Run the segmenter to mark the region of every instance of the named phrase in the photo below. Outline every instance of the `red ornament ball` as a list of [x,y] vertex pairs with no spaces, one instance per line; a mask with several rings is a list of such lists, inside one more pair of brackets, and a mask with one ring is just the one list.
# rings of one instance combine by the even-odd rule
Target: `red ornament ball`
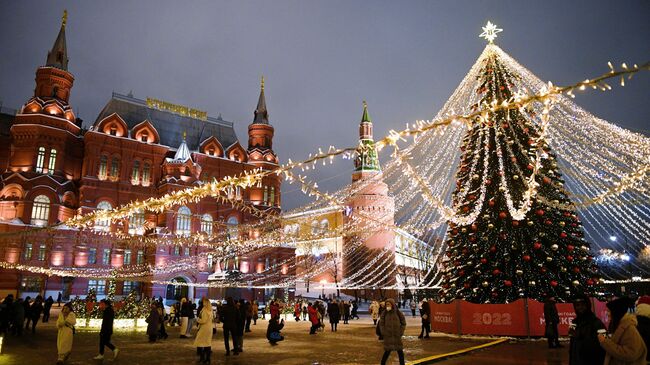
[[519,221],[515,220],[513,220],[512,223],[513,227],[518,227],[519,225]]
[[528,164],[527,167],[527,169],[532,170],[533,170],[534,166],[532,164]]
[[495,203],[495,201],[491,199],[491,200],[488,201],[488,205],[491,207],[494,207]]
[[535,242],[533,246],[535,248],[533,249],[539,250],[542,246],[543,245],[539,242]]
[[491,246],[489,250],[493,253],[496,252],[496,246]]
[[494,274],[492,275],[499,275],[501,273],[499,269],[494,269],[492,273]]
[[569,251],[573,251],[575,247],[572,245],[567,245],[567,250]]
[[470,210],[469,206],[463,206],[462,210],[466,213],[469,212],[469,208]]
[[590,279],[588,279],[586,283],[588,283],[586,284],[590,286],[594,285],[594,280]]
[[558,282],[554,280],[553,279],[550,283],[551,286],[556,287],[558,284]]
[[545,223],[547,225],[552,225],[552,221],[550,220],[546,220]]
[[578,267],[574,267],[573,271],[576,273],[579,273],[580,272],[580,268]]
[[485,258],[481,258],[480,262],[483,264],[485,264],[489,261]]
[[542,273],[546,273],[547,272],[547,268],[545,267],[541,267],[540,270]]
[[540,216],[544,215],[544,213],[545,213],[543,209],[538,209],[536,212],[536,214]]
[[510,287],[512,286],[512,282],[509,280],[504,280],[504,284],[506,287]]
[[491,185],[492,181],[491,179],[486,179],[485,182],[486,185]]
[[502,211],[502,212],[499,213],[499,218],[501,219],[505,219],[507,217],[507,213]]
[[530,255],[524,255],[523,258],[524,261],[530,261],[531,259]]
[[574,258],[572,257],[574,256],[568,255],[567,257],[567,261],[572,262]]
[[478,229],[477,223],[476,225],[475,223],[471,225],[472,232],[473,231],[477,231]]
[[546,184],[550,184],[552,180],[548,177],[544,177],[543,180],[544,183]]
[[465,284],[464,282],[464,288],[470,288],[470,284],[466,282]]
[[566,238],[567,236],[568,235],[564,232],[561,232],[560,235],[561,238]]

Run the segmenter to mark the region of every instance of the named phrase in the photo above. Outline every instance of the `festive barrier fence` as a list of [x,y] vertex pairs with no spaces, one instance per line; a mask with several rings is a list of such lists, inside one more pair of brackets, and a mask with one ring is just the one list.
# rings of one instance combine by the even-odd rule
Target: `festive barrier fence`
[[[430,318],[432,330],[446,333],[459,334],[484,335],[517,336],[517,337],[544,336],[545,330],[543,303],[527,299],[522,299],[506,304],[475,304],[461,300],[457,300],[447,304],[436,303],[432,301],[428,302],[430,309]],[[558,303],[557,308],[560,319],[560,323],[558,327],[561,336],[566,336],[571,322],[575,315],[572,303]],[[607,325],[608,321],[606,312],[605,303],[592,299],[592,307],[596,315]]]

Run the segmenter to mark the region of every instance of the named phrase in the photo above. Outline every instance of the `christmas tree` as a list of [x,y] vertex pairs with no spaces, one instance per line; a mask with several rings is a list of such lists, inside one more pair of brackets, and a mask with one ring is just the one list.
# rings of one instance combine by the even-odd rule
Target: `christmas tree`
[[492,45],[488,45],[488,52],[481,66],[476,92],[480,101],[471,108],[488,110],[471,124],[462,142],[460,163],[453,200],[456,217],[466,218],[450,222],[447,234],[447,247],[442,289],[443,298],[448,301],[457,298],[477,303],[503,303],[526,297],[542,301],[549,294],[564,302],[579,293],[592,293],[599,280],[597,268],[589,252],[589,245],[583,238],[582,226],[572,203],[563,187],[564,183],[554,154],[544,137],[542,124],[532,108],[522,108],[491,110],[491,106],[513,101],[519,76],[505,66],[496,51],[489,52]]

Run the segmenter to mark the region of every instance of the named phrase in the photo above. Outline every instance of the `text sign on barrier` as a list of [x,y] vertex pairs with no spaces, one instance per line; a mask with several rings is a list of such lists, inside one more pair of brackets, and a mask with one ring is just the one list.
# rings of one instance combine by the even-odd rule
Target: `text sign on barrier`
[[450,333],[457,333],[458,329],[457,302],[455,301],[449,304],[439,304],[432,301],[428,301],[431,315],[430,319],[432,330],[435,331]]
[[[530,336],[544,336],[546,323],[544,317],[544,304],[530,299],[528,302],[529,309],[530,329]],[[576,315],[572,303],[558,303],[556,305],[559,317],[558,331],[560,336],[567,336],[568,332],[569,326]]]
[[461,301],[461,334],[469,334],[500,335],[527,336],[526,320],[523,300],[519,300],[508,304],[477,304]]

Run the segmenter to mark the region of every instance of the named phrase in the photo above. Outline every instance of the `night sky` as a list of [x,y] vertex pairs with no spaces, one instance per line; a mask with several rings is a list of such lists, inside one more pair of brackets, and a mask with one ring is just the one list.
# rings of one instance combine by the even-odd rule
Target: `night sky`
[[[70,102],[86,125],[93,122],[114,91],[144,99],[148,96],[201,109],[235,123],[239,140],[246,146],[246,128],[252,119],[259,92],[260,75],[266,76],[267,105],[276,133],[274,146],[282,161],[303,159],[322,146],[355,146],[364,98],[368,103],[377,138],[391,129],[402,129],[408,121],[433,118],[485,47],[485,41],[477,36],[488,19],[504,29],[495,42],[540,78],[562,86],[607,72],[607,61],[641,64],[650,60],[650,1],[297,1],[237,1],[144,1],[124,2],[4,1],[0,3],[0,99],[3,107],[18,108],[33,94],[35,69],[43,64],[58,32],[64,7],[68,9],[67,41],[70,70],[76,78]],[[642,74],[609,93],[589,92],[578,95],[575,101],[595,115],[629,129],[650,135],[650,75]],[[350,181],[352,161],[342,161],[313,175],[324,190],[333,190]],[[283,209],[293,208],[307,200],[294,187],[284,184]]]

